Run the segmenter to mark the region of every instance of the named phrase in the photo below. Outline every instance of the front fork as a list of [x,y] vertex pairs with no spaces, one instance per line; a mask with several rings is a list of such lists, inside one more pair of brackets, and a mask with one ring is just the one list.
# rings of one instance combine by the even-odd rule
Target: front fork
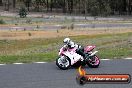
[[86,53],[85,60],[89,60],[92,61],[92,57],[99,51],[95,51],[93,52],[89,52],[87,55]]

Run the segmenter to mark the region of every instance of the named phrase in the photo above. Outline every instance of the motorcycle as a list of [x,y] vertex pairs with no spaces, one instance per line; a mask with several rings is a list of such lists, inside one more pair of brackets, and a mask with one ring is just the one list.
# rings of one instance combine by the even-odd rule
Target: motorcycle
[[87,46],[83,48],[83,52],[85,53],[87,57],[85,58],[81,55],[76,53],[76,50],[79,49],[75,47],[71,49],[69,49],[62,47],[59,51],[58,57],[59,56],[56,60],[56,64],[60,69],[65,70],[71,67],[72,66],[76,66],[74,65],[81,66],[79,65],[85,66],[86,64],[90,67],[93,68],[97,68],[99,66],[100,62],[100,60],[98,56],[96,55],[95,54],[99,51],[93,51],[96,46]]

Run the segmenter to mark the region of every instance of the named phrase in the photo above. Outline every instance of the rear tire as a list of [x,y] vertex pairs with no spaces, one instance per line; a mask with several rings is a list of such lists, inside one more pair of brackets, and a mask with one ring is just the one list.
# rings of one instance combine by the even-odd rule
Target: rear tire
[[90,58],[92,58],[95,60],[91,61],[89,60],[86,62],[89,67],[94,68],[98,68],[98,67],[100,64],[100,59],[95,55]]
[[61,57],[58,57],[56,60],[56,64],[59,68],[63,70],[68,70],[66,69],[70,68],[71,64],[71,62],[69,58],[65,56],[64,57],[68,65],[66,66],[65,67],[63,63],[61,63]]

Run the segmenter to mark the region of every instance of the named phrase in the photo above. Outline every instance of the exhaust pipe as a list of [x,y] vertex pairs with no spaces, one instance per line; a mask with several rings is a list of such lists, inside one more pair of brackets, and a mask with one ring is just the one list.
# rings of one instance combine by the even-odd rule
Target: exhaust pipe
[[95,51],[90,55],[88,56],[91,56],[95,55],[95,54],[99,51]]

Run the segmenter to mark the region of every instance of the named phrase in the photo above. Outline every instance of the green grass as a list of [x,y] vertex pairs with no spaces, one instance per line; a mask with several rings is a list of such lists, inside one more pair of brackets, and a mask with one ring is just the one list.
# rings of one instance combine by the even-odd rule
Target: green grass
[[54,51],[46,53],[35,54],[25,55],[4,55],[0,56],[0,63],[4,63],[8,64],[20,62],[25,63],[30,63],[34,62],[45,61],[49,62],[50,61],[54,61],[54,58],[57,57],[57,52],[56,54],[57,50],[56,52]]
[[[62,45],[63,37],[58,37],[58,38],[40,39],[19,40],[0,40],[0,63],[7,63],[7,64],[19,62],[28,63],[30,63],[38,61],[55,61],[56,57],[57,59],[58,50]],[[72,40],[80,44],[85,46],[88,45],[96,45],[99,52],[98,51],[98,56],[101,58],[121,59],[122,58],[128,57],[132,57],[132,32],[128,32],[130,33],[112,34],[106,34],[92,35],[88,35],[76,36],[70,37]]]

